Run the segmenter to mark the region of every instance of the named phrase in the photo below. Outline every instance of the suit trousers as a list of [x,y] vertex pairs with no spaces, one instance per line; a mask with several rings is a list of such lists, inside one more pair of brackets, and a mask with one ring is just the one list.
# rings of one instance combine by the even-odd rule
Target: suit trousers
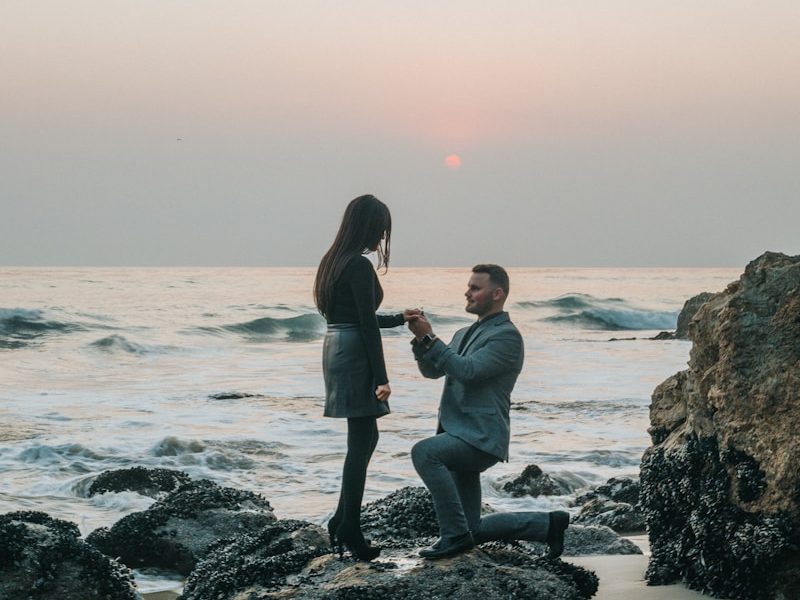
[[481,518],[481,494],[480,473],[497,463],[500,459],[476,448],[456,437],[445,432],[423,440],[413,446],[411,454],[414,467],[431,493],[439,525],[441,539],[447,541],[471,531],[476,543],[481,543],[496,540],[525,540],[546,542],[549,526],[549,513],[529,511],[494,513]]

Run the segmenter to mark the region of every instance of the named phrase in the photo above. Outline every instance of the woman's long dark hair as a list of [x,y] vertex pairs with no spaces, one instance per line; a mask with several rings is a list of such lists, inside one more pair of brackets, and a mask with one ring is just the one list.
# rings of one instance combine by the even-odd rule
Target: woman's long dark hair
[[332,306],[334,284],[350,260],[355,256],[376,251],[378,256],[378,268],[388,269],[390,255],[391,217],[388,207],[373,195],[363,195],[352,200],[347,206],[337,235],[330,248],[322,258],[316,274],[314,286],[314,299],[319,312],[327,317]]

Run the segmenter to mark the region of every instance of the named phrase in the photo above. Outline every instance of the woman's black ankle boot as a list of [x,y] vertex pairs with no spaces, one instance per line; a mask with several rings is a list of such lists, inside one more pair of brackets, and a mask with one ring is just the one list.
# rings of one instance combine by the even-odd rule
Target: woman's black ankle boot
[[368,545],[360,530],[350,530],[340,527],[337,531],[335,536],[338,544],[343,544],[350,552],[357,559],[368,562],[378,557],[381,551],[380,547],[375,547]]
[[[340,520],[335,515],[328,521],[327,526],[329,536],[331,548],[335,550],[339,549],[336,532],[340,524]],[[341,554],[341,550],[339,553]]]

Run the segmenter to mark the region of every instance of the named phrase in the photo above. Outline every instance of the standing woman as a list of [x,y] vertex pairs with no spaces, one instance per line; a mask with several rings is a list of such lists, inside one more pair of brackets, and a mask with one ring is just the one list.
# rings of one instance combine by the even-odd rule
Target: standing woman
[[314,285],[314,296],[317,307],[328,323],[322,357],[326,396],[324,415],[328,417],[348,418],[347,451],[343,469],[341,489],[337,510],[327,525],[332,546],[340,548],[343,543],[356,558],[369,561],[379,556],[380,548],[370,546],[364,539],[360,525],[360,513],[368,464],[378,441],[377,418],[389,413],[388,401],[391,391],[386,371],[379,328],[399,326],[420,312],[412,309],[393,315],[377,315],[376,311],[383,298],[383,292],[372,264],[365,254],[377,251],[379,267],[388,268],[390,252],[391,216],[388,207],[371,194],[353,199],[347,207],[335,240],[320,262]]

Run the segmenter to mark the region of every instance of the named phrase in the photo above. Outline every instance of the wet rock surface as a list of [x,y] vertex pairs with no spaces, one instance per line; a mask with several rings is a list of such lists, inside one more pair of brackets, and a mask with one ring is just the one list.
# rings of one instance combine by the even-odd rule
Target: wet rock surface
[[[194,584],[194,573],[188,584],[183,600],[215,600],[247,598],[289,598],[299,600],[375,600],[389,598],[396,600],[413,600],[452,598],[481,598],[485,600],[496,600],[514,598],[536,598],[558,600],[577,600],[590,598],[597,591],[598,579],[592,572],[559,560],[537,559],[501,544],[489,544],[453,558],[436,561],[424,561],[408,550],[385,550],[380,559],[371,563],[358,562],[348,557],[342,559],[330,554],[322,554],[291,574],[262,568],[256,573],[249,569],[245,561],[233,561],[233,569],[226,565],[231,576],[222,587],[206,587],[199,576]],[[218,558],[216,553],[198,567],[198,571]],[[218,552],[236,552],[235,544]],[[211,573],[220,573],[219,567],[212,567]],[[299,551],[304,557],[311,547]],[[256,562],[263,560],[259,554]]]
[[707,594],[734,599],[774,600],[800,597],[800,439],[797,435],[800,425],[800,258],[768,252],[749,264],[740,279],[705,301],[687,327],[693,343],[688,369],[673,376],[655,389],[652,400],[650,433],[653,444],[645,453],[641,467],[641,505],[645,513],[652,553],[647,575],[650,584],[665,584],[680,580]]
[[515,497],[528,496],[537,497],[543,495],[562,495],[570,493],[571,489],[566,483],[558,481],[557,479],[544,472],[536,464],[531,464],[526,467],[521,474],[512,480],[505,483],[502,488],[505,492],[510,494]]
[[577,506],[598,498],[604,498],[615,501],[635,505],[639,502],[639,497],[640,485],[638,480],[628,477],[623,477],[619,478],[611,478],[606,483],[599,486],[589,492],[579,495],[574,502]]
[[68,522],[52,518],[41,512],[15,512],[0,515],[0,597],[4,600],[48,600],[56,598],[63,600],[142,600],[134,586],[132,573],[128,568],[105,556],[95,548],[81,540],[77,526]]
[[574,519],[574,523],[594,525],[604,525],[619,533],[643,533],[645,529],[644,515],[638,508],[627,503],[619,503],[605,499],[597,498],[584,505],[580,512]]
[[147,468],[138,466],[133,468],[105,471],[96,477],[89,488],[88,493],[90,497],[99,494],[114,492],[132,491],[158,500],[175,491],[182,485],[190,482],[190,476],[184,472],[174,470],[158,468]]
[[144,511],[128,515],[109,528],[100,528],[89,535],[86,540],[107,555],[119,557],[122,562],[131,567],[159,567],[176,571],[182,574],[188,574],[216,541],[239,534],[258,532],[275,521],[270,503],[258,494],[219,486],[208,480],[191,481]]
[[641,533],[645,532],[645,523],[644,514],[638,505],[640,485],[638,481],[630,478],[611,478],[604,484],[591,491],[576,497],[575,505],[583,505],[578,515],[574,518],[572,522],[588,525],[603,525],[609,527],[617,532],[626,534]]

